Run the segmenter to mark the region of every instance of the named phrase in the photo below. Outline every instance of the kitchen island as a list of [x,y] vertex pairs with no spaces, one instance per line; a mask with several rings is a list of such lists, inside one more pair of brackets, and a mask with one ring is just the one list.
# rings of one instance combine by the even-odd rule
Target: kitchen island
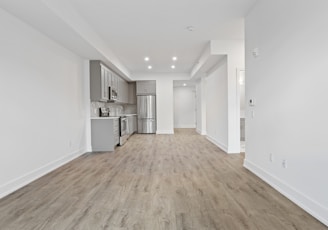
[[93,152],[108,151],[114,151],[115,147],[119,144],[120,133],[119,130],[119,116],[114,116],[116,117],[91,117],[91,142],[92,150]]

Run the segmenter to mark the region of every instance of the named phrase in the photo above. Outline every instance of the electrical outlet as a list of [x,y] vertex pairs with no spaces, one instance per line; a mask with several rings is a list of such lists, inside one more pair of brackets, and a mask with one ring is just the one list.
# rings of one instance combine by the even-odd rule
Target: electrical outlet
[[259,48],[255,48],[252,50],[252,54],[254,58],[256,58],[260,55],[259,52]]
[[283,168],[287,168],[287,160],[284,159],[282,162],[282,166]]
[[274,157],[272,153],[271,154],[270,152],[269,157],[270,162],[273,162],[274,161]]

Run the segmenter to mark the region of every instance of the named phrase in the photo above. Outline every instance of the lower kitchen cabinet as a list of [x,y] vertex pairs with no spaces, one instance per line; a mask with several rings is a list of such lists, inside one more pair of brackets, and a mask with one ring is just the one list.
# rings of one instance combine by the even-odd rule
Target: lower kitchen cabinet
[[133,120],[133,124],[132,129],[133,133],[136,133],[137,131],[137,115],[134,115],[132,119]]
[[129,135],[131,135],[137,131],[137,115],[127,115],[127,131]]
[[117,117],[112,117],[102,118],[96,117],[91,119],[91,139],[92,151],[114,151],[115,147],[119,144],[119,118]]

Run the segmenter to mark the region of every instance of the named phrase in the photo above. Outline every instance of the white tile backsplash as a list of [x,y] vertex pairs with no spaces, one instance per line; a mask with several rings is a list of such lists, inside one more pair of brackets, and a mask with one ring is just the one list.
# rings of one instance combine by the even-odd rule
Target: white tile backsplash
[[137,105],[132,105],[128,104],[130,105],[124,105],[124,113],[127,114],[136,114],[137,112]]
[[[131,113],[133,112],[126,112],[125,109],[126,106],[127,110],[128,111],[135,111],[134,114],[136,111],[136,107],[135,105],[120,105],[112,103],[98,102],[91,102],[91,107],[90,105],[91,112],[90,110],[91,117],[99,117],[99,108],[101,107],[105,107],[110,109],[110,116],[115,116],[126,113]],[[135,109],[132,107],[135,106]]]
[[104,107],[106,103],[100,102],[91,102],[90,107],[90,116],[93,117],[99,117],[99,109],[100,107]]

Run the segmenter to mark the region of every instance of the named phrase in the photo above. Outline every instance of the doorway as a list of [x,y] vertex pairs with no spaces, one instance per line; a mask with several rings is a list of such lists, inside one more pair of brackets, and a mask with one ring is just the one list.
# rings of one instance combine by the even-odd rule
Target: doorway
[[196,103],[196,99],[195,92],[196,94],[195,86],[194,82],[188,81],[174,81],[174,128],[191,128],[195,129],[196,127],[196,109],[195,111]]

